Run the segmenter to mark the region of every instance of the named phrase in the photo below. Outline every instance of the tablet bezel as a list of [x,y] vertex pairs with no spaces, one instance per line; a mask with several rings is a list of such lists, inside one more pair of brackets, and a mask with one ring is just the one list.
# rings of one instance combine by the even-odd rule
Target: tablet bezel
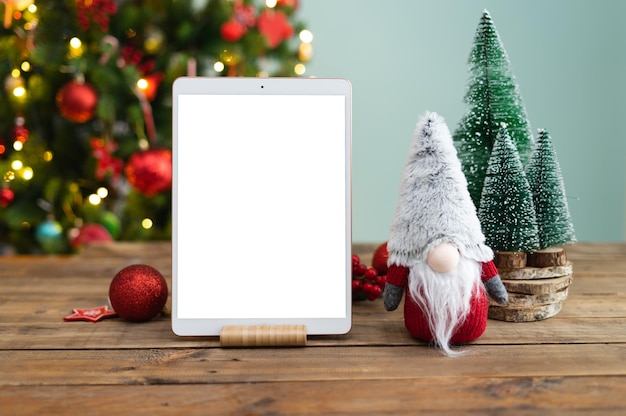
[[[182,77],[174,81],[173,88],[173,128],[172,132],[173,158],[172,227],[172,329],[175,334],[182,336],[217,336],[223,326],[280,325],[306,325],[307,335],[327,335],[346,334],[351,328],[351,314],[352,310],[351,293],[351,126],[352,91],[348,80],[337,78],[267,78]],[[211,318],[203,317],[195,319],[180,317],[178,311],[179,305],[182,301],[179,297],[179,223],[178,218],[179,180],[178,169],[182,162],[178,157],[178,148],[179,132],[178,127],[179,96],[184,95],[256,95],[260,96],[277,95],[314,96],[327,95],[344,96],[344,141],[345,159],[344,177],[339,179],[345,181],[345,228],[344,232],[345,262],[342,277],[345,284],[345,296],[343,308],[345,312],[343,316],[327,318],[313,317],[260,318],[252,316],[244,318]],[[294,296],[306,296],[306,293],[294,294]],[[302,253],[307,257],[314,253]],[[311,207],[313,216],[316,208]],[[315,267],[314,262],[307,267]],[[325,300],[319,299],[321,306]],[[321,246],[320,253],[325,249]]]

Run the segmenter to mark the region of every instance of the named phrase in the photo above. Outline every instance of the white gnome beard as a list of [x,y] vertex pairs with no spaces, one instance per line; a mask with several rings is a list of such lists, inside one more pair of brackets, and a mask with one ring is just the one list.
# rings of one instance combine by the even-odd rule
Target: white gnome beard
[[459,353],[450,349],[450,340],[456,328],[464,322],[470,310],[470,301],[476,286],[480,284],[480,276],[481,270],[479,262],[462,256],[456,269],[447,273],[440,273],[433,271],[424,261],[418,261],[412,265],[408,280],[408,286],[410,295],[426,316],[434,342],[448,355],[458,355]]

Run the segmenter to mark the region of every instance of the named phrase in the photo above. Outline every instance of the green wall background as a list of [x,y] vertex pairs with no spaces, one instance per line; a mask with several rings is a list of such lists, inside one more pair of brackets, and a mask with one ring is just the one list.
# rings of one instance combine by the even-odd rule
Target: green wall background
[[578,241],[623,241],[625,234],[625,168],[626,143],[624,129],[626,114],[626,0],[387,0],[300,0],[300,16],[314,35],[314,57],[307,67],[307,75],[322,77],[342,77],[351,80],[353,91],[353,242],[380,242],[386,240],[397,201],[397,192],[412,133],[420,115],[427,111],[439,112],[453,131],[466,109],[463,99],[469,75],[467,60],[482,10],[489,10],[509,57],[533,130],[544,127],[550,132],[559,158]]

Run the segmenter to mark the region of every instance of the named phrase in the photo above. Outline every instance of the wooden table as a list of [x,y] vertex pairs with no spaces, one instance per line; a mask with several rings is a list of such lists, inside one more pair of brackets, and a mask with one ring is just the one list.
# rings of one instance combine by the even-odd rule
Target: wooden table
[[[130,323],[116,317],[96,323],[62,321],[75,308],[106,305],[110,280],[120,268],[133,263],[146,263],[162,271],[171,287],[170,243],[118,243],[91,247],[79,255],[68,257],[0,257],[0,414],[91,414],[122,415],[139,413],[269,415],[326,414],[530,414],[534,413],[626,415],[626,244],[580,244],[568,249],[568,256],[574,265],[574,282],[561,313],[551,319],[529,323],[512,323],[490,320],[485,335],[466,347],[468,355],[450,358],[410,337],[405,330],[401,311],[385,312],[381,300],[355,303],[352,330],[347,336],[310,337],[305,348],[220,349],[218,338],[180,338],[171,333],[169,317],[162,315],[147,323]],[[374,245],[359,245],[354,248],[366,263]],[[311,255],[311,268],[320,255]]]

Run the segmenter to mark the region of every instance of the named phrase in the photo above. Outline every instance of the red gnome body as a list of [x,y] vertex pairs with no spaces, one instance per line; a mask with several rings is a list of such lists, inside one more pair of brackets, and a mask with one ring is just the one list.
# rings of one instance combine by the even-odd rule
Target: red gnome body
[[493,251],[484,244],[485,239],[461,169],[449,130],[441,117],[434,113],[427,113],[419,122],[415,131],[409,155],[403,174],[398,205],[387,244],[389,254],[387,280],[384,295],[384,303],[387,310],[396,309],[405,293],[404,319],[406,328],[413,337],[436,345],[447,355],[458,354],[449,345],[467,343],[480,337],[486,329],[489,303],[487,294],[499,303],[507,303],[508,296],[493,262]]
[[[404,266],[393,265],[388,269],[387,282],[400,287],[406,288],[407,296],[404,307],[405,323],[407,329],[411,335],[424,341],[431,342],[436,341],[430,329],[428,318],[422,309],[408,294],[408,283],[409,269]],[[458,325],[450,339],[451,344],[463,344],[479,338],[484,332],[486,328],[489,302],[484,288],[477,284],[472,291],[469,301],[469,311],[463,322]],[[481,279],[483,283],[499,274],[493,262],[481,263]]]

